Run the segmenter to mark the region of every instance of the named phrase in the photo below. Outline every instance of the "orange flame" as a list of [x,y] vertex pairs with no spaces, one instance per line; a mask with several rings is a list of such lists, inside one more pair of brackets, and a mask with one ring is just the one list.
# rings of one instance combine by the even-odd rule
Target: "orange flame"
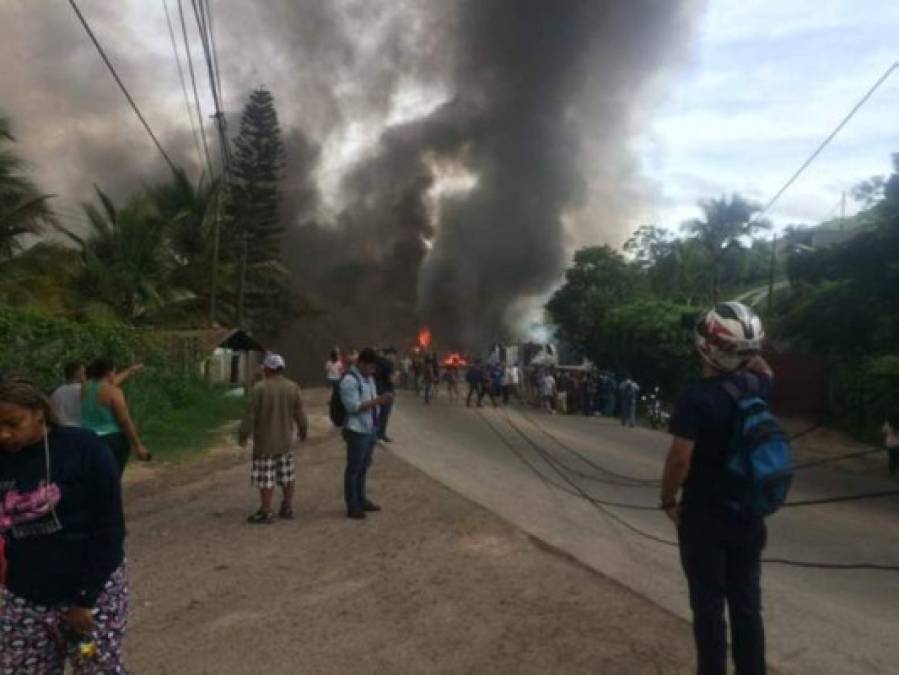
[[419,331],[418,338],[418,342],[419,346],[423,349],[427,349],[430,347],[432,338],[430,329],[428,327],[424,327]]
[[464,367],[468,365],[467,361],[461,354],[453,352],[448,355],[444,360],[442,365],[449,367]]

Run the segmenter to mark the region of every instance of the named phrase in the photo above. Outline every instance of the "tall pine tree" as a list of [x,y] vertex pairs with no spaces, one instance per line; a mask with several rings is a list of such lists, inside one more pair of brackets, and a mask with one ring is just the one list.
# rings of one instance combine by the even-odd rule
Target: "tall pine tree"
[[236,268],[234,296],[234,317],[239,325],[272,327],[272,319],[277,323],[286,322],[290,317],[290,304],[289,273],[282,264],[280,253],[284,228],[278,214],[281,195],[279,185],[284,173],[285,154],[273,96],[264,87],[253,91],[242,113],[239,135],[233,141],[234,151],[230,167],[226,213],[228,254]]

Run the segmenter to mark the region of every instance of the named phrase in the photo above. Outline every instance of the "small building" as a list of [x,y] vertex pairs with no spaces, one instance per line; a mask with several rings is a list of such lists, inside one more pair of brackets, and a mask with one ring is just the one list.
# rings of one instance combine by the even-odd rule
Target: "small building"
[[249,387],[253,384],[255,373],[263,358],[266,350],[262,344],[241,328],[213,328],[163,331],[155,332],[154,337],[173,358],[180,360],[185,371],[193,369],[210,383],[227,385],[233,387]]

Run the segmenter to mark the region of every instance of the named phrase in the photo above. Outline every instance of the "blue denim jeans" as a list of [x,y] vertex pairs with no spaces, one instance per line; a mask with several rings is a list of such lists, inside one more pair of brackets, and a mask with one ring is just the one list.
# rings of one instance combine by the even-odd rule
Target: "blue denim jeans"
[[384,439],[387,434],[387,428],[390,415],[392,411],[393,403],[391,402],[379,407],[377,414],[377,437],[380,439]]
[[366,434],[344,429],[343,435],[347,448],[347,460],[344,478],[344,493],[347,509],[351,512],[362,511],[367,501],[366,492],[366,476],[372,460],[373,450],[377,440],[376,435],[372,433]]

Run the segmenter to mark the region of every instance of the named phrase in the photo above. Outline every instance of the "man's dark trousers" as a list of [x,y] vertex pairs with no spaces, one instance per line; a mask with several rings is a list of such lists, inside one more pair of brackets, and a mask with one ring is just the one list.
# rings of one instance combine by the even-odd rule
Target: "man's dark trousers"
[[761,553],[766,543],[766,529],[762,519],[742,520],[730,514],[707,511],[686,505],[682,513],[679,535],[681,559],[688,582],[697,652],[698,675],[726,675],[727,649],[727,636],[724,612],[726,602],[729,614],[733,655],[737,675],[764,675],[766,671],[764,629],[761,614]]
[[374,433],[365,434],[345,429],[343,435],[347,448],[347,460],[344,479],[344,487],[345,501],[349,512],[362,512],[367,502],[366,491],[366,477],[368,469],[371,464],[373,451],[377,439]]
[[387,432],[387,426],[392,409],[393,401],[379,407],[377,418],[377,436],[380,440],[386,438]]

